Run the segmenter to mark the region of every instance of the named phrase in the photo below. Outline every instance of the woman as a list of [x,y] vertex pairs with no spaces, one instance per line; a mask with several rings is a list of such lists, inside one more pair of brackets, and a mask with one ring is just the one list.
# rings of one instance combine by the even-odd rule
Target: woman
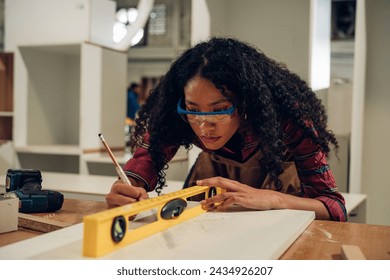
[[201,201],[203,207],[210,210],[218,201],[220,210],[235,205],[259,210],[278,209],[294,209],[315,211],[316,219],[346,221],[346,212],[342,195],[338,192],[336,184],[326,159],[332,144],[337,150],[338,144],[333,133],[327,130],[327,117],[322,103],[304,81],[281,64],[269,58],[252,46],[231,38],[213,38],[208,41],[200,43],[184,52],[171,66],[140,110],[132,140],[132,147],[135,151],[133,158],[123,167],[133,186],[129,186],[118,181],[114,183],[105,201],[111,206],[121,205],[148,198],[147,191],[160,190],[165,184],[165,171],[170,161],[180,146],[190,148],[194,144],[203,150],[187,178],[185,186],[199,185],[218,186],[228,191]]

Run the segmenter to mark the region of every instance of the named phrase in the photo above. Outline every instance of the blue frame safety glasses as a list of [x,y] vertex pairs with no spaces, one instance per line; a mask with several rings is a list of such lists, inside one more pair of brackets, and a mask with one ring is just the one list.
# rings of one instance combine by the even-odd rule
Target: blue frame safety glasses
[[204,112],[188,111],[182,108],[181,104],[182,100],[182,98],[180,98],[177,105],[177,111],[178,113],[185,122],[193,124],[200,126],[202,123],[206,121],[211,124],[225,124],[230,123],[233,114],[236,108],[237,107],[233,106],[226,110],[221,111],[209,112]]

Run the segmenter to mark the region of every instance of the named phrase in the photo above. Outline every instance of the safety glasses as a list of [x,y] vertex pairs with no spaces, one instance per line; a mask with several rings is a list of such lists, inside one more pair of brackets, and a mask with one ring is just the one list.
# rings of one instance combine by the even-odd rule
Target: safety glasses
[[232,114],[233,114],[236,108],[237,107],[233,106],[226,110],[221,111],[209,112],[202,112],[188,111],[182,108],[182,99],[180,98],[177,105],[177,111],[178,113],[184,121],[192,124],[199,125],[206,121],[211,124],[226,124],[230,122],[232,118]]

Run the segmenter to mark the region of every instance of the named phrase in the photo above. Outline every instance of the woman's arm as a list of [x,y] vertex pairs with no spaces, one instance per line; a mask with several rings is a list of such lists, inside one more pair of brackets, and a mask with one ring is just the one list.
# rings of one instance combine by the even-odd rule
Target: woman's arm
[[[127,176],[136,180],[141,183],[142,181],[144,184],[144,188],[148,191],[153,191],[157,184],[157,172],[153,164],[153,161],[149,152],[150,142],[150,134],[147,132],[144,137],[142,144],[138,147],[134,153],[133,157],[125,164],[124,169]],[[171,145],[163,148],[163,154],[164,152],[166,162],[169,162],[174,156],[179,148],[178,146]]]
[[[338,190],[334,177],[327,161],[326,155],[319,144],[314,141],[311,137],[307,136],[303,129],[291,122],[285,122],[283,129],[283,140],[289,151],[293,156],[295,164],[301,184],[302,191],[305,198],[316,200],[323,204],[328,214],[330,220],[342,221],[346,221],[347,217],[344,198]],[[317,135],[315,128],[312,123],[308,121],[307,126]]]
[[[124,171],[133,186],[126,185],[120,180],[116,181],[112,186],[110,191],[106,196],[106,201],[109,207],[117,206],[132,203],[136,201],[148,198],[147,192],[154,190],[157,183],[157,173],[154,167],[152,158],[148,150],[149,149],[150,137],[149,133],[146,133],[142,144],[136,150],[132,158],[124,165]],[[173,146],[166,146],[164,149],[164,153],[167,161],[171,160],[176,153],[179,147]]]
[[198,185],[217,186],[227,191],[201,201],[202,207],[208,211],[218,205],[216,208],[220,210],[225,210],[234,205],[252,209],[260,210],[283,209],[305,210],[314,211],[317,219],[329,220],[330,218],[329,214],[323,203],[315,199],[299,197],[282,193],[272,190],[254,188],[236,181],[220,177],[215,177],[196,181]]

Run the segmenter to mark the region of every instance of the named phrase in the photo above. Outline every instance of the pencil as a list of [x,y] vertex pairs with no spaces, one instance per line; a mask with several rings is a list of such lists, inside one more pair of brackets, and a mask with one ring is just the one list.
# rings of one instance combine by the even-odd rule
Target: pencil
[[128,178],[114,156],[110,148],[106,142],[102,134],[98,134],[98,135],[105,148],[107,151],[115,166],[115,168],[119,176],[123,182],[124,183],[130,185],[132,185],[131,184]]

